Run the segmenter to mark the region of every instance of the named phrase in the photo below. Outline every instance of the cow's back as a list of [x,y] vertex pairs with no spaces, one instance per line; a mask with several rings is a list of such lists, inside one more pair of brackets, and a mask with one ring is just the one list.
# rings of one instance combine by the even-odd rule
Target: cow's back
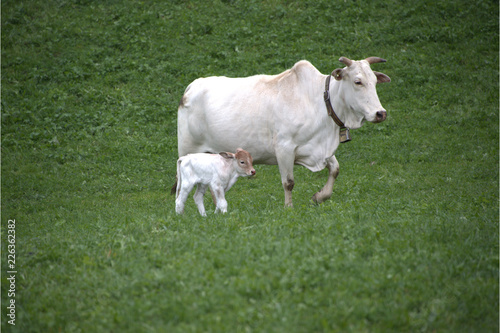
[[244,78],[211,77],[198,79],[188,86],[179,106],[178,115],[178,143],[179,157],[189,153],[207,152],[234,151],[239,147],[245,147],[254,157],[256,161],[272,158],[273,152],[271,143],[273,134],[272,113],[272,105],[273,93],[265,83],[269,76],[260,75]]
[[[311,113],[315,109],[309,106],[310,98],[304,95],[310,92],[300,84],[309,85],[314,84],[308,75],[315,79],[322,75],[309,63],[304,61],[296,64],[293,68],[276,75],[257,75],[243,78],[211,77],[197,79],[190,84],[182,97],[178,112],[178,145],[179,157],[189,153],[231,151],[242,146],[252,154],[255,164],[277,164],[276,151],[276,143],[297,136],[293,133],[304,127],[304,122],[315,118]],[[322,96],[320,81],[317,96]],[[314,128],[306,127],[313,133]]]

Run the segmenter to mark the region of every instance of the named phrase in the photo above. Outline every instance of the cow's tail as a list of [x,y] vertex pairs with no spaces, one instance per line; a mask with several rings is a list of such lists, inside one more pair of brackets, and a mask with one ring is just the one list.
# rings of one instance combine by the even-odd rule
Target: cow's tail
[[180,157],[177,162],[177,168],[176,181],[172,188],[171,189],[171,195],[176,195],[176,197],[178,197],[181,186],[182,179],[181,178],[180,167],[182,160]]
[[171,189],[171,193],[170,191],[171,195],[172,195],[176,194],[177,184],[178,186],[177,182],[177,180],[172,187]]

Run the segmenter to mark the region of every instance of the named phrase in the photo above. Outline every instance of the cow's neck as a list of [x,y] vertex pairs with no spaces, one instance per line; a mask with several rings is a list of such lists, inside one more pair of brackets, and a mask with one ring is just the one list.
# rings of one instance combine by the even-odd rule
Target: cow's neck
[[329,115],[334,121],[340,129],[340,142],[342,143],[347,142],[351,140],[349,130],[342,121],[337,114],[332,106],[330,90],[330,82],[332,75],[327,75],[325,82],[324,99],[327,110]]

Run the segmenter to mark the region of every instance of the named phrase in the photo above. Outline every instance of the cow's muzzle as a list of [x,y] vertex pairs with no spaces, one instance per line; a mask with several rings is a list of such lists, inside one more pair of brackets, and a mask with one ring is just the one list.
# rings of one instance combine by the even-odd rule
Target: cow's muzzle
[[387,113],[384,109],[383,111],[380,111],[376,112],[374,123],[378,123],[382,122],[386,119]]

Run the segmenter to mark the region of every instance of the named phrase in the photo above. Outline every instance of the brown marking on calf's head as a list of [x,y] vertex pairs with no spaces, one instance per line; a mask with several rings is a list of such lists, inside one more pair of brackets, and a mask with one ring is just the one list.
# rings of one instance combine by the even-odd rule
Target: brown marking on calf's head
[[244,171],[248,176],[255,175],[256,171],[253,167],[253,159],[251,155],[248,151],[241,149],[243,148],[238,148],[235,154],[227,152],[224,152],[218,153],[222,156],[227,159],[236,159],[239,168],[244,170]]
[[251,155],[248,151],[238,148],[236,151],[235,157],[238,161],[238,165],[246,171],[247,175],[255,175],[256,171],[253,167],[253,159]]
[[248,151],[241,149],[243,148],[238,148],[236,151],[235,157],[238,159],[248,159],[250,162],[251,164],[253,161],[253,159],[251,155]]

